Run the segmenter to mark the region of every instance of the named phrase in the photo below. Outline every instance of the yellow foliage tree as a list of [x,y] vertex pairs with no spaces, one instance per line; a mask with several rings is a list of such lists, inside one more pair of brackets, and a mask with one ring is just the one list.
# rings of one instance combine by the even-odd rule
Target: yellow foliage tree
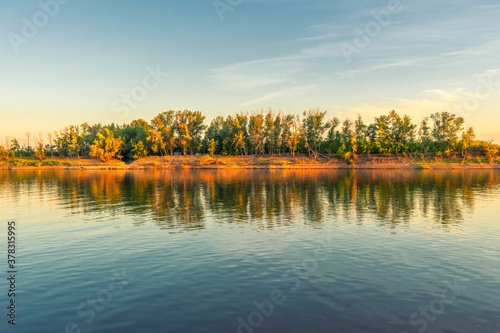
[[105,128],[103,133],[98,133],[96,138],[91,146],[91,151],[90,156],[95,157],[100,159],[104,162],[107,162],[113,158],[118,153],[122,146],[123,142],[121,138],[115,138],[114,133],[107,128]]

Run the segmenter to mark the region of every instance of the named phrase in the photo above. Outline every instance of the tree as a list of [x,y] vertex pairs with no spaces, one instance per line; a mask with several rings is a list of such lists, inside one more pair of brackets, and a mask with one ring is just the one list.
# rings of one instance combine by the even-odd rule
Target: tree
[[183,110],[185,111],[177,111],[175,118],[175,127],[177,131],[179,146],[183,148],[183,153],[186,154],[186,151],[188,150],[193,154],[201,148],[202,134],[206,127],[204,123],[205,117],[198,111]]
[[80,158],[80,152],[82,140],[82,138],[80,134],[80,130],[79,126],[70,125],[69,130],[68,136],[69,142],[69,151],[70,155],[76,154],[78,159]]
[[2,145],[0,145],[0,160],[4,159],[8,160],[10,158],[9,155],[9,150],[5,147]]
[[303,112],[302,127],[307,143],[314,151],[319,152],[321,147],[321,143],[322,143],[325,132],[329,125],[325,123],[325,117],[327,113],[326,111],[322,112],[317,109],[312,109]]
[[248,117],[246,114],[240,113],[234,117],[228,117],[228,123],[232,139],[232,144],[237,151],[239,151],[239,154],[242,155],[244,150],[246,154],[246,150],[248,139],[248,133],[247,129]]
[[155,152],[159,151],[161,153],[167,155],[167,147],[169,150],[171,155],[173,155],[173,151],[175,148],[176,122],[176,118],[175,111],[169,110],[171,111],[164,112],[156,116],[151,122],[151,128],[149,131],[147,140],[151,142],[153,147],[153,151]]
[[337,128],[340,124],[340,120],[336,117],[333,118],[333,119],[328,122],[327,144],[327,152],[330,153],[337,153],[342,144],[342,139],[341,141],[340,133],[337,129]]
[[358,145],[357,147],[356,133],[354,128],[355,124],[349,119],[346,119],[343,124],[342,131],[341,135],[343,144],[342,147],[342,151],[344,152],[348,152],[348,151],[352,152],[352,155],[355,155],[357,151]]
[[40,160],[43,160],[45,157],[45,149],[42,135],[40,133],[38,137],[35,137],[35,153],[36,157]]
[[132,149],[131,152],[131,157],[134,159],[138,159],[146,157],[148,154],[146,149],[145,148],[143,141],[134,142],[133,140],[130,141]]
[[239,149],[240,155],[243,155],[242,149],[243,151],[245,148],[245,142],[244,133],[245,132],[241,131],[239,133],[235,135],[233,142],[238,149]]
[[149,124],[143,120],[139,119],[134,121],[130,125],[125,125],[121,128],[120,135],[124,144],[122,148],[122,155],[131,159],[137,159],[133,156],[140,156],[139,159],[148,156],[151,148],[150,142],[147,140],[148,136],[148,132],[147,132],[150,128]]
[[378,152],[383,153],[390,153],[392,145],[392,139],[390,131],[390,117],[386,115],[383,115],[376,118],[375,117],[376,135],[376,145]]
[[189,129],[186,123],[182,122],[178,125],[177,129],[179,137],[178,139],[179,141],[179,145],[183,150],[183,155],[186,155],[186,150],[191,139],[192,138],[189,132]]
[[50,152],[51,156],[52,159],[54,156],[53,157],[54,142],[53,138],[52,133],[49,132],[48,135],[48,143],[47,147],[49,152]]
[[253,113],[249,117],[249,126],[248,124],[249,132],[249,136],[250,146],[253,151],[256,156],[260,151],[262,153],[264,150],[264,135],[263,131],[264,127],[264,117],[262,113],[251,112]]
[[421,122],[418,137],[419,135],[419,140],[421,147],[420,149],[425,152],[429,151],[431,147],[432,143],[432,139],[431,130],[428,124],[429,120],[429,117],[425,117]]
[[269,110],[264,119],[264,141],[267,146],[268,150],[268,154],[273,154],[274,150],[274,143],[275,145],[273,138],[275,121],[274,123],[274,112],[271,110]]
[[150,142],[152,149],[153,153],[158,153],[159,151],[162,156],[164,151],[166,155],[166,145],[163,140],[163,138],[161,134],[158,130],[151,128],[148,133],[148,137],[147,138],[148,142]]
[[9,136],[5,136],[5,146],[2,146],[2,156],[0,156],[6,159],[10,159],[11,151],[11,140]]
[[76,154],[79,159],[80,151],[82,143],[82,137],[80,134],[80,130],[79,126],[75,126],[71,125],[70,127],[66,127],[58,133],[59,132],[55,132],[56,142],[58,152],[60,156],[69,156],[71,157]]
[[476,137],[474,130],[472,127],[468,127],[462,134],[461,141],[461,145],[462,155],[464,155],[467,149],[473,144],[474,140]]
[[412,146],[414,146],[417,126],[411,123],[411,116],[405,115],[401,118],[394,110],[390,112],[391,126],[391,135],[393,138],[393,145],[392,152],[397,153],[407,152],[412,150]]
[[27,140],[27,144],[26,148],[27,152],[30,148],[30,142],[31,134],[28,130],[26,133]]
[[104,128],[104,130],[102,133],[98,133],[93,145],[91,145],[91,151],[90,156],[95,157],[100,159],[104,162],[108,161],[117,155],[123,143],[121,138],[116,138],[113,132],[108,128]]
[[295,153],[297,149],[300,140],[301,134],[301,125],[300,121],[299,116],[286,115],[285,118],[284,124],[286,124],[285,141],[286,145],[288,148],[292,156],[295,157]]
[[464,119],[453,114],[446,112],[434,113],[436,114],[431,115],[431,120],[432,119],[434,123],[432,131],[432,135],[435,141],[437,146],[436,150],[441,152],[448,151],[456,151],[458,144],[458,137],[459,133],[463,130]]
[[13,157],[19,156],[21,149],[21,147],[19,141],[15,138],[13,138],[10,143],[10,151]]
[[355,138],[357,151],[362,154],[368,153],[370,152],[369,147],[370,149],[367,137],[367,127],[364,123],[360,114],[358,117],[355,121],[354,124],[354,133],[353,133]]
[[214,155],[214,154],[216,150],[218,144],[213,138],[211,139],[210,139],[208,151],[213,159]]
[[[412,124],[411,119],[407,114],[402,117],[393,110],[387,115],[383,115],[379,117],[375,118],[375,128],[369,128],[369,136],[376,141],[374,145],[372,142],[372,148],[382,153],[398,153],[407,152],[413,149],[415,145],[416,125]],[[376,133],[375,137],[372,135]]]
[[218,116],[211,122],[205,133],[205,137],[204,142],[205,140],[207,147],[212,139],[218,144],[218,149],[216,148],[215,152],[219,152],[221,154],[224,150],[224,140],[227,134],[224,132],[225,126],[225,121],[222,116]]
[[283,130],[282,117],[280,113],[277,113],[275,117],[273,126],[272,137],[272,141],[273,139],[274,146],[277,150],[278,154],[280,154],[283,143],[283,136],[282,138]]
[[201,148],[202,144],[202,135],[206,128],[206,125],[204,125],[205,118],[200,111],[188,111],[188,121],[187,125],[191,136],[191,139],[189,143],[190,151],[195,154]]

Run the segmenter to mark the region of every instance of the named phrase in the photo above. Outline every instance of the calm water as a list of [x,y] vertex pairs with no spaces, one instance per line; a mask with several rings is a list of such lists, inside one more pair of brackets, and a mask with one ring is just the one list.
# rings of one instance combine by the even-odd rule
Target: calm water
[[[6,221],[16,219],[19,235],[18,248],[17,325],[14,330],[6,324],[7,282],[3,277],[0,283],[1,332],[245,332],[500,332],[500,171],[300,171],[95,171],[0,171],[1,253],[6,253]],[[6,272],[6,256],[2,255],[2,275]]]

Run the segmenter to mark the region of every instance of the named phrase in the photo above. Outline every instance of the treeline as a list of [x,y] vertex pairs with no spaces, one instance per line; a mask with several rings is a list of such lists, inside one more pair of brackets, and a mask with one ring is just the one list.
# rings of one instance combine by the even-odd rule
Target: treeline
[[498,154],[498,146],[491,142],[475,141],[476,136],[472,127],[465,127],[463,118],[447,112],[439,112],[423,119],[420,124],[414,124],[408,115],[401,116],[394,111],[375,118],[372,123],[366,124],[360,115],[356,120],[346,119],[342,123],[338,117],[328,118],[326,113],[312,108],[299,116],[273,111],[255,111],[223,117],[219,116],[206,126],[204,116],[198,111],[168,111],[160,114],[149,122],[142,119],[135,120],[128,124],[118,125],[86,124],[69,126],[46,137],[40,134],[33,138],[29,132],[23,140],[6,138],[5,145],[0,146],[0,157],[36,157],[40,159],[57,156],[64,157],[94,157],[106,161],[114,157],[130,160],[151,156],[209,154],[226,156],[231,155],[294,154],[308,154],[316,157],[322,154],[338,154],[341,158],[348,159],[359,154],[455,153],[491,156]]

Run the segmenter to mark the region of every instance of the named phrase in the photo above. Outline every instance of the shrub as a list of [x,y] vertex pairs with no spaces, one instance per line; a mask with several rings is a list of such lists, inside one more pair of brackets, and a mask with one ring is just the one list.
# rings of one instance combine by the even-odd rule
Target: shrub
[[9,152],[4,146],[0,145],[0,160],[9,160]]
[[200,161],[199,165],[201,166],[208,165],[212,165],[217,164],[217,160],[213,158],[210,156],[206,155],[201,158]]
[[483,156],[491,158],[497,155],[498,155],[500,146],[499,146],[495,144],[491,141],[476,141],[468,148],[467,152],[474,156]]
[[47,161],[42,161],[41,164],[43,166],[56,166],[61,164],[60,162],[51,160],[45,160]]

